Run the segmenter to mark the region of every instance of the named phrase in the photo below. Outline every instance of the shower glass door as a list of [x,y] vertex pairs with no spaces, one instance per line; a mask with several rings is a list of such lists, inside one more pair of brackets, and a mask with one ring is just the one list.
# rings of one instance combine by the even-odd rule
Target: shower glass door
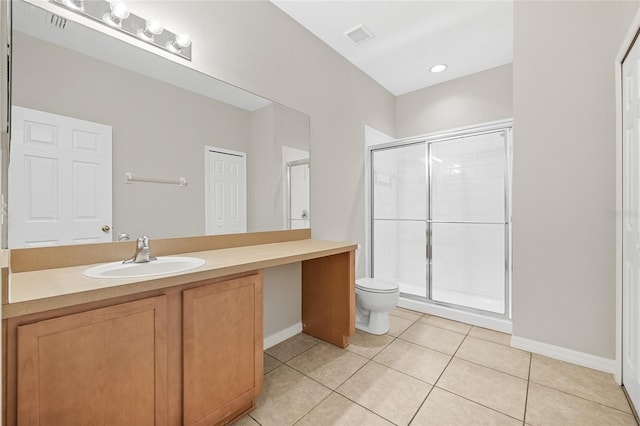
[[373,203],[372,215],[372,242],[373,246],[372,275],[374,277],[397,281],[402,294],[427,297],[426,229],[427,175],[426,152],[425,142],[372,151],[372,168],[371,183]]
[[496,132],[479,134],[429,144],[429,151],[431,168],[429,180],[429,221],[430,297],[432,301],[502,314],[506,314],[508,228],[507,213],[508,204],[507,191],[507,169],[506,130]]
[[398,282],[401,296],[434,304],[458,307],[495,316],[509,316],[509,280],[510,241],[509,237],[510,127],[487,127],[474,130],[404,142],[396,142],[370,148],[371,172],[371,276]]

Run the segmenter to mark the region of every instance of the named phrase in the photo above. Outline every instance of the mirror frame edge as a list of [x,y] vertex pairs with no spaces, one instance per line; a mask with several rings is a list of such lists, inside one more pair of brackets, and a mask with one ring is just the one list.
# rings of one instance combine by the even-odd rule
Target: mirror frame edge
[[0,185],[0,247],[4,249],[8,247],[8,213],[7,207],[8,197],[8,172],[11,124],[11,89],[12,67],[12,27],[11,23],[12,11],[12,0],[3,0],[0,15],[2,22],[0,26],[3,30],[0,35],[0,55],[3,59],[1,61],[1,74],[7,78],[1,78],[0,85],[0,97],[2,101],[0,104]]

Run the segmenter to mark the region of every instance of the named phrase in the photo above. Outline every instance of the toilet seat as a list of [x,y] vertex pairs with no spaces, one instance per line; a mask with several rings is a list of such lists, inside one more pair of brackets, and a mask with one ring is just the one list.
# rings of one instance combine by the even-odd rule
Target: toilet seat
[[398,284],[393,281],[375,278],[362,278],[357,280],[355,284],[357,289],[363,291],[373,293],[394,293],[398,292],[399,288]]

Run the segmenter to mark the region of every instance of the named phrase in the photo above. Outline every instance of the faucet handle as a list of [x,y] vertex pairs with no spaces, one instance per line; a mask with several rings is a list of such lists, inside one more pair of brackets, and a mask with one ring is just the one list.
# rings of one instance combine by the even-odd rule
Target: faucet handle
[[137,248],[142,249],[149,248],[149,237],[145,236],[142,236],[137,239]]

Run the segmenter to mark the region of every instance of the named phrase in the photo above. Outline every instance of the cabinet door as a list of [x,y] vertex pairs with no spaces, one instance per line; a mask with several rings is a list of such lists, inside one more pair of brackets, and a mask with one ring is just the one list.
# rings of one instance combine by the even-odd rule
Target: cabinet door
[[38,322],[18,327],[18,425],[166,425],[167,341],[166,331],[167,309],[166,296],[160,296]]
[[230,415],[251,404],[262,388],[263,361],[262,312],[262,285],[261,274],[209,285],[183,291],[183,367],[184,425],[216,424],[227,420]]

